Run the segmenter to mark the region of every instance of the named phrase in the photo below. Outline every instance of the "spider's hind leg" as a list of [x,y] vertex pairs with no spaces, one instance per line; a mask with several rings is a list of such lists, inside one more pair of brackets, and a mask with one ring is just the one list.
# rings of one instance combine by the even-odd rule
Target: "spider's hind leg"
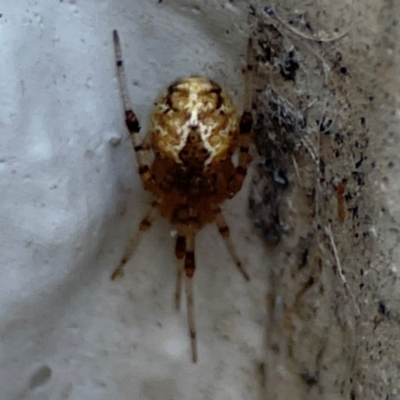
[[221,236],[224,240],[224,242],[239,271],[245,279],[249,282],[250,278],[241,261],[230,238],[230,232],[229,228],[221,211],[219,207],[218,208],[217,213],[215,221],[216,225]]
[[193,283],[193,277],[195,270],[195,236],[194,232],[190,232],[190,233],[186,235],[186,244],[184,264],[185,278],[185,289],[187,308],[187,313],[189,333],[191,345],[192,359],[193,363],[197,363],[197,345],[196,334],[195,319],[194,306]]
[[176,241],[175,249],[175,253],[177,260],[177,267],[176,282],[174,300],[175,298],[175,306],[179,311],[180,306],[182,287],[182,278],[184,267],[184,261],[186,250],[186,240],[185,236],[178,234]]
[[111,276],[111,280],[114,280],[123,276],[124,272],[124,268],[127,262],[130,258],[137,247],[143,235],[151,226],[155,218],[156,212],[158,208],[159,204],[157,201],[153,201],[150,210],[146,214],[139,224],[139,228],[135,235],[129,242],[126,248],[124,255],[121,260],[118,266],[114,271]]
[[190,230],[184,234],[178,234],[175,249],[175,254],[177,258],[177,271],[175,295],[175,304],[177,309],[179,310],[182,287],[182,283],[183,271],[185,276],[184,279],[186,302],[188,326],[193,364],[197,362],[197,346],[195,320],[193,285],[193,278],[195,270],[195,251],[194,247],[195,239],[195,231]]

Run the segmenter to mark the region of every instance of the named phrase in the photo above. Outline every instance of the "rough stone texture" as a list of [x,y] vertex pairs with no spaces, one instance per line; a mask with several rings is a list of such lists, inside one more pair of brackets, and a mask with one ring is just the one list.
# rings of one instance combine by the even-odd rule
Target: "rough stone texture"
[[276,258],[269,280],[266,374],[266,398],[271,399],[394,399],[399,398],[399,342],[398,243],[398,113],[395,106],[398,93],[398,78],[395,73],[398,60],[399,14],[394,2],[363,1],[361,5],[343,1],[307,3],[284,1],[255,9],[259,67],[258,123],[256,138],[260,154],[252,196],[252,215],[265,239],[271,243],[280,242],[269,246]]

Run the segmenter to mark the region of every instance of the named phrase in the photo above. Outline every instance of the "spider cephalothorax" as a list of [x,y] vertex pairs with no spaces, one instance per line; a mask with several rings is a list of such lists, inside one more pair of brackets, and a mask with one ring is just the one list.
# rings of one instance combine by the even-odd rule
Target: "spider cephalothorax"
[[[148,213],[140,224],[138,235],[130,243],[118,267],[112,275],[112,279],[122,275],[124,266],[133,252],[141,232],[150,228],[156,210],[173,224],[177,232],[175,254],[179,262],[177,272],[175,297],[176,307],[180,305],[181,285],[183,271],[186,277],[185,286],[189,327],[193,362],[197,360],[192,284],[192,279],[195,269],[195,234],[207,223],[215,223],[242,275],[248,280],[249,278],[238,257],[229,236],[229,229],[221,212],[220,205],[223,201],[234,196],[241,187],[251,158],[248,153],[252,124],[252,118],[250,110],[249,82],[247,81],[245,110],[240,119],[229,95],[215,82],[202,76],[193,76],[179,79],[162,92],[156,100],[150,119],[150,144],[144,144],[139,132],[140,128],[138,120],[130,105],[118,34],[114,30],[114,39],[117,70],[125,112],[125,118],[136,155],[140,174],[144,187],[155,195],[156,199]],[[233,164],[232,154],[239,148],[238,166]],[[149,149],[153,150],[154,159],[150,165],[147,155]]]

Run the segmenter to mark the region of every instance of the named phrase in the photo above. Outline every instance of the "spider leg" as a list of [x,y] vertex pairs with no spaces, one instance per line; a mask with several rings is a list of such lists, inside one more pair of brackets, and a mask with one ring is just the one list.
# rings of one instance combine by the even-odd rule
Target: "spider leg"
[[231,240],[230,235],[230,231],[225,219],[219,207],[216,211],[217,213],[215,221],[216,225],[221,236],[224,240],[224,242],[240,273],[241,273],[245,280],[249,281],[250,278],[241,261],[236,252],[234,245]]
[[236,168],[236,172],[230,183],[230,194],[232,198],[240,189],[246,176],[248,166],[252,159],[251,155],[249,153],[249,147],[252,140],[252,128],[253,124],[252,109],[253,75],[254,65],[255,67],[254,56],[251,39],[249,39],[247,49],[246,60],[247,64],[244,72],[245,74],[244,110],[241,116],[239,124],[239,136],[238,140],[239,154],[238,165]]
[[198,213],[196,208],[192,207],[187,204],[187,199],[182,199],[182,203],[178,205],[175,211],[177,221],[179,221],[178,228],[179,232],[176,240],[175,253],[177,260],[177,271],[175,293],[175,306],[179,310],[182,287],[182,279],[183,271],[185,274],[185,280],[184,284],[185,290],[188,326],[193,364],[197,362],[197,347],[196,334],[194,304],[193,283],[193,278],[195,270],[195,235],[197,231],[198,219]]
[[193,363],[197,363],[197,349],[196,332],[195,321],[194,306],[193,283],[193,277],[195,270],[195,254],[194,250],[195,240],[195,235],[194,231],[190,231],[186,236],[186,246],[184,263],[185,279],[185,290],[187,306],[187,314],[189,333],[191,345],[192,359]]
[[235,170],[235,172],[231,178],[229,182],[229,197],[231,198],[241,189],[242,185],[247,173],[247,169],[252,159],[251,155],[249,153],[249,146],[251,142],[252,138],[251,136],[253,120],[252,115],[250,111],[244,111],[241,117],[240,122],[240,128],[238,144],[239,144],[239,154],[238,165]]
[[151,226],[154,220],[157,209],[159,205],[158,201],[153,201],[150,210],[146,214],[139,224],[139,228],[135,235],[129,242],[127,246],[124,254],[118,266],[114,271],[111,276],[111,280],[114,280],[123,276],[124,270],[125,265],[130,258],[140,242],[141,238],[143,237],[143,233],[147,231]]
[[180,307],[180,303],[182,288],[182,278],[184,267],[184,261],[186,249],[186,240],[185,236],[178,234],[176,241],[175,249],[175,253],[177,260],[177,272],[176,279],[175,296],[174,294],[175,302],[175,306],[178,311]]
[[250,111],[252,108],[252,104],[253,100],[252,95],[253,91],[254,71],[256,65],[255,62],[253,47],[253,42],[251,38],[249,38],[246,51],[246,67],[244,71],[245,77],[244,87],[245,91],[244,98],[244,110]]
[[153,179],[147,157],[148,147],[143,141],[140,135],[140,127],[139,122],[132,108],[129,96],[126,75],[123,63],[122,52],[119,36],[117,30],[113,30],[113,36],[117,73],[121,95],[124,108],[126,125],[130,133],[130,136],[136,156],[140,175],[145,188],[149,185]]

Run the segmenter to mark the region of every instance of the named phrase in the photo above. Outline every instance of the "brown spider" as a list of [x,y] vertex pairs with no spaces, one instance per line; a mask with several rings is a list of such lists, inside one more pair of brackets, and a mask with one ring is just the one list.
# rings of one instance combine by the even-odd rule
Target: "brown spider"
[[[123,64],[121,47],[118,33],[114,29],[113,34],[118,78],[125,112],[125,119],[136,155],[140,175],[144,188],[152,192],[156,198],[151,208],[140,224],[138,233],[129,243],[121,262],[110,278],[114,279],[123,275],[123,268],[135,249],[142,232],[146,231],[151,225],[157,210],[174,225],[177,231],[175,253],[178,261],[175,296],[175,304],[178,309],[180,305],[182,275],[185,271],[185,289],[187,305],[188,322],[193,363],[197,361],[197,352],[192,279],[195,271],[195,234],[206,224],[215,222],[237,267],[246,280],[250,279],[243,267],[229,236],[229,229],[221,212],[220,205],[224,200],[231,198],[240,190],[251,158],[248,152],[251,139],[252,121],[250,91],[250,73],[246,73],[246,99],[245,110],[239,119],[231,98],[220,86],[211,80],[201,76],[194,76],[178,79],[159,95],[155,103],[150,119],[151,144],[145,144],[139,134],[140,128],[138,120],[131,107]],[[239,146],[238,166],[233,165],[232,155]],[[147,157],[150,149],[154,151],[154,161],[150,164]],[[249,42],[248,51],[248,62],[250,61],[251,47]]]

